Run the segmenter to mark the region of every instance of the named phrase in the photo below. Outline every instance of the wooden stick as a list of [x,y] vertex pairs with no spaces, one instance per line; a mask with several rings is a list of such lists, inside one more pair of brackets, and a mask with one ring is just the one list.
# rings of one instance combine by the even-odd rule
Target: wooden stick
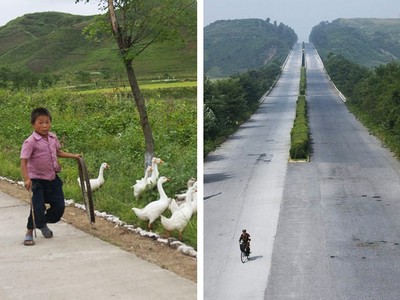
[[29,189],[30,202],[31,212],[33,223],[34,233],[36,239],[37,237],[36,228],[35,215],[33,205],[32,195],[32,191],[30,190]]

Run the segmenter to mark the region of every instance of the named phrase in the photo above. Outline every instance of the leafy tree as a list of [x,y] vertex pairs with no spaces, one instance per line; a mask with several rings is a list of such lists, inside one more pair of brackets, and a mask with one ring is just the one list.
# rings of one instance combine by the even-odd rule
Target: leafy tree
[[280,66],[278,62],[274,62],[269,65],[263,67],[257,70],[253,70],[232,76],[227,79],[212,81],[206,77],[204,80],[204,155],[212,150],[229,135],[233,133],[239,126],[243,122],[258,108],[260,98],[272,85],[281,71]]
[[245,97],[245,92],[243,88],[239,83],[238,79],[230,78],[226,80],[221,80],[216,82],[214,87],[215,91],[215,95],[213,99],[208,103],[209,107],[213,110],[217,117],[221,126],[224,128],[232,124],[238,123],[242,121],[245,115],[247,108]]
[[325,65],[332,79],[340,90],[347,96],[347,103],[354,113],[375,133],[400,157],[400,144],[399,140],[400,134],[400,83],[398,79],[400,76],[400,62],[392,62],[378,67],[374,70],[369,70],[342,57],[330,54],[328,60]]
[[346,96],[351,97],[354,91],[354,88],[357,84],[370,75],[368,68],[364,67],[353,62],[347,59],[341,54],[338,55],[331,52],[328,55],[328,57],[324,64],[331,78],[335,83],[338,87]]
[[258,108],[259,100],[264,93],[270,88],[274,81],[281,71],[279,63],[275,62],[256,70],[251,70],[247,72],[232,76],[234,78],[238,78],[240,83],[245,91],[245,97],[247,105],[251,110]]
[[[143,96],[138,83],[133,64],[135,58],[152,45],[159,42],[164,41],[178,34],[180,29],[184,28],[186,18],[193,17],[193,8],[195,8],[196,1],[188,0],[97,0],[105,11],[107,9],[108,21],[101,15],[90,32],[97,37],[99,32],[111,31],[117,43],[122,60],[126,70],[131,89],[140,118],[140,122],[144,135],[146,148],[145,157],[145,166],[150,165],[152,157],[154,156],[154,141],[152,131],[149,122]],[[75,0],[76,3],[81,2],[89,2],[92,0]]]

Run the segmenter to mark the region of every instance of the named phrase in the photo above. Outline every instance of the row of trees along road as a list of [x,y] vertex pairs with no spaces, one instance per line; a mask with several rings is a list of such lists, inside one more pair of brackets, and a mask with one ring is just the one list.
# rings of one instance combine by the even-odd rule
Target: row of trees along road
[[243,73],[231,76],[226,79],[212,81],[206,77],[204,81],[204,155],[215,149],[224,139],[237,130],[240,125],[251,116],[252,113],[258,108],[260,98],[272,85],[281,72],[280,62],[276,61],[257,70],[253,70]]
[[383,64],[372,70],[357,64],[347,59],[341,55],[330,53],[324,64],[332,80],[347,99],[346,103],[356,116],[362,120],[366,126],[384,141],[399,158],[400,156],[400,80],[400,63],[396,61],[387,64]]
[[[100,7],[107,12],[107,17],[100,15],[94,23],[88,28],[87,32],[94,37],[98,37],[105,33],[112,33],[117,43],[123,64],[124,64],[136,107],[139,113],[141,126],[144,134],[146,148],[144,160],[145,160],[145,167],[151,164],[151,160],[154,155],[154,141],[152,131],[149,123],[144,99],[139,86],[133,65],[135,58],[153,44],[164,41],[179,34],[179,30],[183,28],[186,23],[185,20],[189,17],[191,17],[190,10],[196,10],[196,1],[188,0],[93,0],[98,2]],[[76,0],[75,3],[82,2],[87,3],[92,1],[90,0]]]

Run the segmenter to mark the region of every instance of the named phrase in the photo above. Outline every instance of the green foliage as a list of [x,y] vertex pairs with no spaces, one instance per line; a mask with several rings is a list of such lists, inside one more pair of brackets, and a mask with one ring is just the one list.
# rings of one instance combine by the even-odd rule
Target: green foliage
[[268,90],[279,75],[281,71],[278,63],[275,62],[258,70],[253,70],[224,79],[212,81],[206,77],[204,81],[204,153],[205,155],[217,147],[228,136],[237,130],[237,129],[258,107],[261,96]]
[[274,60],[269,65],[261,67],[257,70],[251,70],[247,72],[231,76],[233,78],[238,78],[240,85],[244,87],[245,93],[245,97],[247,105],[251,111],[255,110],[258,106],[260,97],[270,88],[276,79],[279,75],[281,71],[280,64],[278,61]]
[[310,40],[318,50],[322,58],[326,59],[330,51],[334,50],[336,54],[340,54],[353,62],[369,67],[375,67],[380,65],[400,58],[400,19],[372,19],[359,18],[355,19],[335,19],[332,23],[326,22],[322,22],[313,28],[310,35]]
[[400,144],[399,140],[400,134],[400,84],[399,80],[400,76],[400,63],[396,62],[381,66],[375,69],[373,73],[362,81],[355,85],[355,91],[350,99],[349,104],[356,113],[360,114],[360,118],[364,120],[370,128],[390,146],[397,156],[400,156]]
[[[370,130],[384,141],[399,158],[400,156],[400,84],[399,80],[400,76],[400,62],[394,62],[379,66],[375,70],[371,71],[360,66],[345,59],[338,60],[338,57],[331,56],[326,65],[329,65],[328,72],[338,88],[344,93],[347,98],[347,104],[353,112]],[[349,78],[348,74],[357,74],[357,76],[352,76]],[[329,63],[330,58],[335,61]]]
[[204,70],[206,75],[211,78],[222,78],[237,73],[242,73],[252,69],[257,69],[266,64],[276,59],[283,61],[298,39],[295,33],[290,27],[283,24],[270,24],[268,20],[264,21],[259,19],[245,19],[241,20],[223,20],[217,21],[209,25],[204,28]]
[[298,97],[296,109],[296,115],[293,127],[291,131],[291,142],[290,155],[291,159],[307,159],[309,155],[309,132],[307,116],[307,104],[305,96],[303,95]]
[[349,97],[352,97],[354,91],[354,87],[360,82],[371,74],[367,68],[357,64],[347,59],[342,55],[337,55],[330,52],[327,58],[324,62],[325,67],[331,78],[336,85],[342,93]]
[[[142,207],[159,196],[156,191],[148,192],[138,202],[134,197],[132,187],[136,179],[142,178],[144,173],[144,140],[135,104],[129,93],[79,93],[56,89],[34,92],[26,93],[0,89],[0,140],[1,150],[0,155],[1,175],[17,180],[21,178],[19,166],[19,153],[23,140],[31,134],[30,113],[33,108],[43,105],[49,109],[53,117],[52,131],[56,133],[63,145],[63,150],[75,153],[83,153],[91,178],[97,177],[101,162],[108,162],[112,168],[104,173],[106,181],[104,187],[94,193],[95,208],[119,216],[126,222],[138,224],[145,228],[145,223],[139,221],[131,210],[132,207]],[[186,89],[182,92],[172,92],[171,89],[144,91],[149,118],[153,131],[156,146],[155,153],[166,162],[159,167],[160,173],[172,179],[164,185],[167,195],[172,196],[186,189],[187,180],[192,177],[197,177],[197,151],[196,92],[191,89]],[[81,193],[77,183],[78,173],[77,163],[70,159],[60,159],[63,169],[61,176],[64,182],[65,197],[80,201]],[[184,232],[184,241],[196,247],[196,216]],[[162,232],[161,222],[157,221],[154,226],[157,231]]]
[[196,10],[195,1],[189,0],[183,0],[179,1],[171,0],[149,0],[145,1],[137,0],[122,0],[118,1],[113,1],[110,12],[108,1],[102,1],[108,12],[106,17],[100,16],[94,26],[90,26],[86,32],[94,36],[98,39],[100,33],[110,33],[111,29],[111,22],[109,16],[114,17],[116,28],[112,30],[117,43],[122,58],[125,64],[130,63],[147,48],[151,45],[171,39],[175,40],[180,35],[181,31],[190,30],[192,34],[196,34],[196,30],[191,29],[187,25],[192,20],[196,20]]
[[30,89],[40,89],[52,87],[59,80],[59,76],[46,73],[38,74],[34,73],[30,71],[12,71],[5,67],[0,67],[0,88],[15,89],[25,88]]
[[305,95],[306,89],[306,70],[304,66],[302,66],[301,69],[300,80],[299,91],[300,95]]

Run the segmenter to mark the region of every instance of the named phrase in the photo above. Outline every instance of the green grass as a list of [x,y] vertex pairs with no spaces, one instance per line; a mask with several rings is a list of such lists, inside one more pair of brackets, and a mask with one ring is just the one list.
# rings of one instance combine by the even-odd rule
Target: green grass
[[[142,90],[152,90],[172,88],[179,88],[196,87],[198,82],[194,81],[172,81],[170,82],[147,82],[140,84],[141,91]],[[125,87],[113,88],[91,89],[89,90],[79,91],[80,94],[96,94],[100,92],[103,93],[127,92],[129,92],[130,91],[130,87],[124,86]]]
[[[116,215],[130,224],[136,224],[146,229],[147,224],[138,220],[131,210],[132,207],[142,207],[158,198],[158,193],[154,191],[147,193],[140,201],[134,198],[132,187],[136,180],[142,178],[144,173],[144,139],[133,99],[126,93],[105,93],[100,91],[86,94],[69,92],[61,89],[54,89],[35,93],[13,92],[0,89],[0,144],[2,148],[0,155],[0,175],[16,180],[21,180],[19,165],[19,154],[22,143],[32,132],[29,120],[31,109],[40,106],[46,106],[52,114],[53,120],[52,131],[56,133],[63,145],[63,150],[75,153],[83,153],[91,178],[96,177],[101,163],[106,161],[112,167],[105,172],[105,186],[94,193],[95,209]],[[172,179],[164,185],[167,195],[171,197],[186,189],[187,180],[192,177],[197,177],[197,155],[196,88],[172,88],[157,90],[157,94],[146,98],[146,104],[155,142],[155,154],[166,162],[159,169],[161,175]],[[61,175],[64,182],[65,197],[81,202],[81,193],[77,182],[78,170],[76,161],[69,159],[59,159],[63,168]],[[197,248],[197,228],[195,215],[183,233],[184,242]],[[158,219],[154,225],[157,232],[164,232],[161,224]]]

